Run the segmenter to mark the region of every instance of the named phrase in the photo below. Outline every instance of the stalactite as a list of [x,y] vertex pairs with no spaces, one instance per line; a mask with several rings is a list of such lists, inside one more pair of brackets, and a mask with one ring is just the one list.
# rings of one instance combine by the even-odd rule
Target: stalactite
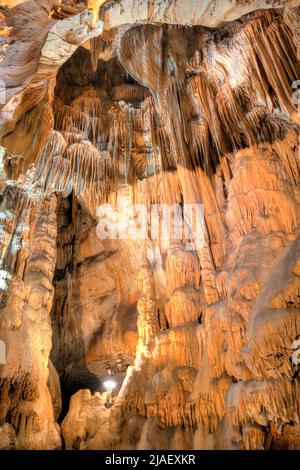
[[96,72],[98,64],[98,60],[101,50],[101,46],[103,42],[101,38],[99,37],[95,37],[97,38],[94,38],[89,41],[90,47],[91,60],[94,72]]
[[[142,43],[146,44],[148,40],[139,26],[129,30],[122,39],[120,54],[121,64],[135,76],[140,84],[147,85],[146,72],[150,74],[152,61],[159,61],[161,72],[160,84],[150,86],[153,95],[152,99],[146,99],[144,89],[139,84],[114,87],[113,100],[109,99],[106,90],[88,88],[67,105],[57,96],[54,101],[55,128],[66,137],[67,148],[59,146],[54,164],[52,153],[52,144],[46,146],[37,166],[43,166],[44,182],[43,192],[61,191],[65,196],[74,188],[76,194],[95,206],[110,192],[117,191],[123,184],[132,183],[133,174],[143,178],[151,171],[159,172],[170,167],[176,167],[183,187],[186,202],[200,202],[207,193],[199,194],[196,183],[184,168],[201,168],[211,171],[237,148],[259,142],[270,142],[276,147],[287,132],[296,132],[295,128],[284,116],[277,113],[277,107],[295,119],[295,111],[288,95],[288,84],[299,75],[299,66],[290,39],[290,32],[284,24],[280,12],[253,13],[248,22],[230,26],[228,30],[229,39],[226,44],[214,31],[197,31],[199,41],[203,42],[202,57],[199,61],[196,46],[189,62],[180,61],[174,51],[168,51],[175,67],[172,73],[165,70],[161,61],[159,50],[155,47],[140,70],[131,71],[131,65],[135,53],[130,46],[135,40],[134,35],[142,35]],[[297,163],[290,153],[284,157],[285,166],[296,182],[298,173]],[[96,60],[103,45],[101,38],[91,39],[91,57],[96,71]],[[219,241],[219,247],[212,243],[212,264],[218,265],[225,252]],[[164,33],[168,36],[177,35],[185,49],[184,37],[189,28],[182,28],[174,31],[169,26]],[[163,40],[157,26],[146,29],[158,46]],[[215,238],[219,230],[223,230],[221,218],[218,229],[213,227],[207,217],[209,238]],[[241,56],[241,62],[247,71],[246,75],[237,77],[236,56]],[[202,187],[204,177],[199,169],[198,173]],[[188,73],[184,76],[182,67],[187,67]],[[259,37],[260,43],[253,41],[253,37]],[[270,49],[271,41],[274,47]]]
[[[10,286],[10,294],[5,304],[1,306],[1,333],[7,343],[13,345],[8,357],[8,364],[13,364],[12,367],[5,365],[2,370],[1,385],[1,405],[2,420],[6,421],[12,425],[16,441],[16,448],[40,449],[45,447],[54,448],[60,448],[60,436],[55,423],[50,393],[47,387],[48,367],[48,356],[51,346],[51,331],[49,314],[52,302],[53,288],[51,281],[55,263],[56,247],[56,195],[28,208],[28,223],[33,231],[29,234],[23,231],[22,239],[27,245],[25,249],[21,250],[16,259]],[[23,366],[21,370],[13,359],[15,353],[22,360]],[[22,194],[17,194],[17,199],[22,200]],[[28,330],[28,321],[31,325]],[[18,204],[14,209],[18,210]]]
[[137,307],[138,315],[138,321],[137,321],[139,337],[139,342],[137,352],[137,361],[141,361],[144,355],[146,357],[150,355],[154,345],[155,337],[158,331],[158,313],[155,292],[155,286],[151,269],[151,267],[147,258],[145,257],[142,268],[142,281],[143,285],[142,289],[143,293],[141,298],[139,299]]
[[[158,427],[163,436],[190,432],[190,446],[207,446],[250,449],[266,449],[299,426],[299,257],[296,237],[299,224],[299,115],[292,99],[292,84],[300,75],[297,27],[298,10],[260,10],[216,28],[170,24],[128,24],[90,40],[60,67],[54,92],[54,73],[40,71],[18,96],[19,106],[13,107],[8,121],[1,130],[1,166],[0,251],[1,328],[9,338],[26,339],[27,356],[20,340],[11,343],[18,348],[18,359],[0,381],[1,403],[1,427],[9,446],[32,448],[60,447],[57,419],[61,409],[58,375],[71,402],[61,428],[67,448],[139,448]],[[145,241],[99,239],[96,228],[98,206],[108,202],[122,216],[124,198],[129,203],[145,204],[149,214],[153,204],[177,205],[181,214],[188,204],[203,204],[202,244],[186,250],[187,234],[177,240],[161,236]],[[51,21],[62,20],[82,10],[81,2],[55,2],[49,13]],[[118,391],[106,408],[100,392],[104,378],[115,375]],[[101,0],[87,4],[97,20]],[[52,311],[53,351],[49,360]],[[33,64],[22,73],[27,80]],[[51,58],[40,62],[40,67],[51,64]]]

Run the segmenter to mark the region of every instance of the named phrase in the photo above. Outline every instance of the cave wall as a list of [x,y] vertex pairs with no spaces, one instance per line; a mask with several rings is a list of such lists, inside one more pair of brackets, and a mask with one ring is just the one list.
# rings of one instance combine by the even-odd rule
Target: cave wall
[[[141,2],[139,8],[132,8],[132,2],[108,2],[97,12],[103,2],[28,2],[8,2],[2,10],[4,60],[0,64],[1,75],[7,86],[1,116],[2,173],[1,178],[1,338],[7,346],[6,364],[0,365],[1,404],[0,443],[2,448],[49,449],[180,449],[299,449],[299,285],[300,268],[299,225],[299,113],[292,99],[292,83],[299,78],[299,2],[191,2],[187,10],[183,2]],[[185,240],[100,240],[97,234],[97,207],[108,202],[121,213],[124,201],[147,204],[204,204],[204,241],[199,249],[185,250]],[[117,383],[112,408],[105,408],[106,395],[102,383],[112,373]],[[28,24],[19,18],[28,14]]]

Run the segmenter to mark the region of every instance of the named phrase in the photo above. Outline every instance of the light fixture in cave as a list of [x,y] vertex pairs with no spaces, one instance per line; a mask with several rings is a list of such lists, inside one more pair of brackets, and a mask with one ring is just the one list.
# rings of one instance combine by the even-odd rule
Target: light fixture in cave
[[106,391],[109,393],[113,393],[111,392],[115,389],[116,385],[116,382],[112,380],[108,380],[103,383],[103,384],[106,389]]
[[[64,16],[77,16],[58,11],[47,30],[45,14],[47,0],[43,0],[43,15],[27,15],[30,27],[19,31],[30,8],[24,0],[24,7],[5,9],[9,25],[16,21],[15,37],[8,36],[9,53],[0,64],[0,75],[8,78],[11,119],[1,128],[0,167],[0,338],[4,337],[8,356],[0,339],[0,378],[1,408],[0,449],[80,449],[84,450],[135,449],[207,449],[250,450],[300,448],[299,430],[300,320],[297,313],[299,273],[297,234],[299,223],[299,126],[294,123],[295,106],[292,100],[292,85],[300,75],[296,42],[285,17],[295,13],[288,9],[254,10],[240,18],[242,9],[221,9],[192,10],[189,19],[181,9],[177,19],[168,1],[162,1],[157,14],[142,7],[130,18],[130,1],[111,2],[102,9],[103,34],[81,44],[64,24]],[[126,214],[137,205],[145,206],[151,223],[143,241],[134,236],[97,238],[100,217],[123,234],[127,232]],[[188,218],[182,239],[163,228],[181,228],[182,216],[175,220],[174,208],[193,219],[184,209],[204,206],[203,243],[199,248],[190,244],[192,228]],[[64,36],[55,36],[51,25],[53,20]],[[133,228],[140,217],[128,216]],[[156,218],[157,231],[150,230]],[[155,206],[161,213],[153,218]],[[125,14],[118,14],[124,2]]]
[[107,407],[105,408],[109,408],[113,405],[112,394],[113,390],[115,389],[117,384],[116,383],[114,380],[106,380],[103,384],[105,388],[107,393],[105,406]]

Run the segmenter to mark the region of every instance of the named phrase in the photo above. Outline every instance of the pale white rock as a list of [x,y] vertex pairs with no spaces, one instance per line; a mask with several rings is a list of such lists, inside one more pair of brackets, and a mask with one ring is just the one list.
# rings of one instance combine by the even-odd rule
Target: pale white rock
[[76,50],[80,45],[86,41],[102,34],[103,28],[103,22],[99,20],[93,25],[93,15],[86,10],[85,11],[77,15],[61,21],[57,21],[49,32],[45,43],[41,52],[40,64],[40,68],[45,66],[58,67],[64,63]]

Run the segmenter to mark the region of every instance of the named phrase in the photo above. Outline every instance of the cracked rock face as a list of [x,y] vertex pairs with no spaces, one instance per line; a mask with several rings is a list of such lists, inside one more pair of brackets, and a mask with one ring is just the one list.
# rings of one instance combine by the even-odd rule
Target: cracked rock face
[[[19,0],[0,3],[0,254],[0,449],[247,449],[300,449],[299,410],[300,318],[300,269],[299,114],[297,82],[300,78],[300,1],[174,1],[118,0],[103,1]],[[149,229],[146,241],[131,233],[130,237],[102,236],[106,212],[110,207],[108,231],[119,221],[122,226],[126,209],[137,203],[156,221],[155,206],[176,207],[184,216],[184,228],[190,227],[185,210],[196,203],[204,208],[200,244],[191,245],[186,229],[179,236]]]

